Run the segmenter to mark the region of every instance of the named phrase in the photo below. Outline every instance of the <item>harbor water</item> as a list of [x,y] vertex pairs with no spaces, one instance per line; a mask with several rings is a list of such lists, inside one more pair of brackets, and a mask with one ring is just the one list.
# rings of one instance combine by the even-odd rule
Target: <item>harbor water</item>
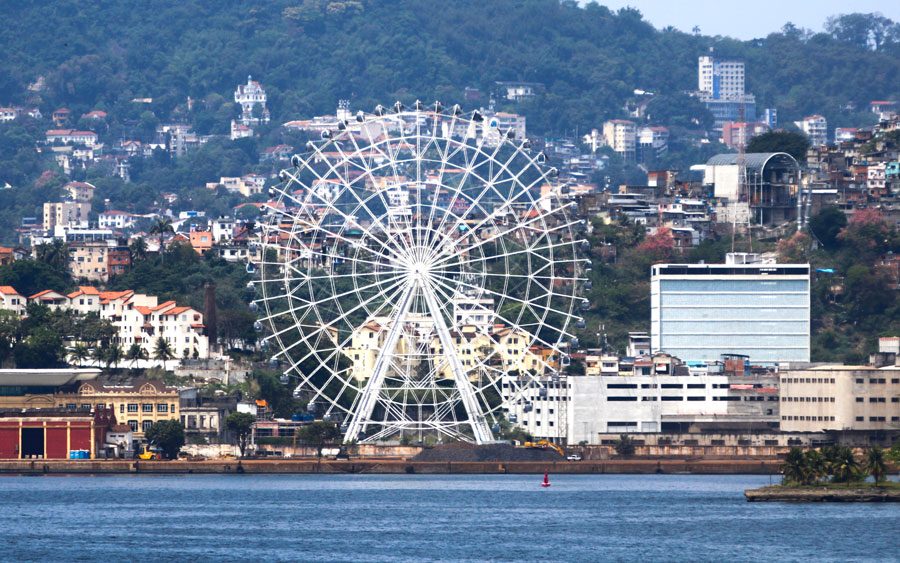
[[156,560],[412,561],[417,560],[476,561],[637,561],[898,560],[900,556],[900,506],[893,504],[812,504],[746,503],[742,490],[770,483],[766,476],[631,475],[551,475],[552,486],[543,489],[538,475],[471,476],[367,475],[215,475],[156,476],[0,476],[0,557],[3,561]]

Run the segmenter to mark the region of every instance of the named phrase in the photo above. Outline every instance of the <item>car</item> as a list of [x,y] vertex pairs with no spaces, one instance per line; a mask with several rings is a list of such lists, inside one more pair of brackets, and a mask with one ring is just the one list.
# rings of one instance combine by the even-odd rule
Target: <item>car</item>
[[577,453],[572,453],[574,454],[569,454],[566,459],[569,461],[582,461],[582,455]]

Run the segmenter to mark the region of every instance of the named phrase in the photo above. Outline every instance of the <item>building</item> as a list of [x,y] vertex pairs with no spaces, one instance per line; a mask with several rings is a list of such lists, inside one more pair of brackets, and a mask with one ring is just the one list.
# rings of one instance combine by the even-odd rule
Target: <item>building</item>
[[767,124],[760,122],[746,123],[748,122],[734,122],[728,121],[723,124],[722,129],[722,135],[721,139],[724,144],[730,148],[735,149],[746,147],[748,142],[754,137],[767,132],[770,128]]
[[81,280],[107,282],[109,278],[109,251],[118,247],[115,240],[99,240],[95,241],[74,242],[69,244],[69,270],[75,280]]
[[234,96],[235,103],[240,104],[242,109],[240,119],[240,123],[246,126],[262,123],[268,123],[270,119],[269,110],[266,108],[267,96],[265,91],[258,81],[253,81],[251,76],[248,76],[247,83],[238,86],[235,91]]
[[638,160],[642,162],[651,161],[656,158],[662,157],[666,153],[668,148],[669,132],[668,128],[660,126],[648,126],[638,129],[636,136],[636,151]]
[[10,311],[19,316],[24,315],[27,306],[27,302],[26,298],[18,293],[16,289],[11,286],[0,286],[0,310]]
[[827,145],[828,141],[827,128],[828,127],[826,118],[820,115],[811,115],[804,118],[800,121],[794,123],[809,139],[811,146],[815,147]]
[[722,60],[709,56],[700,56],[698,60],[698,91],[717,99],[740,99],[745,93],[745,62],[734,60]]
[[713,115],[716,128],[721,128],[726,121],[752,121],[756,120],[755,101],[754,95],[745,93],[745,65],[743,61],[717,59],[712,56],[701,56],[698,60],[698,90],[699,98]]
[[49,144],[61,144],[84,145],[88,147],[95,147],[98,143],[98,135],[92,131],[84,131],[69,129],[57,129],[53,130],[48,130],[45,135],[46,142]]
[[522,82],[503,82],[497,81],[495,85],[498,95],[507,100],[517,102],[529,99],[537,95],[544,87],[542,83]]
[[900,366],[896,365],[879,368],[872,366],[820,365],[781,371],[781,431],[804,432],[900,432]]
[[797,218],[798,196],[800,177],[800,166],[790,154],[779,152],[775,153],[718,154],[710,158],[705,165],[703,184],[713,188],[714,197],[743,207],[757,225],[777,225]]
[[133,227],[136,221],[137,216],[128,212],[116,210],[108,210],[100,213],[98,217],[98,226],[102,229],[125,229]]
[[615,119],[605,122],[603,128],[603,135],[606,145],[621,156],[626,160],[631,161],[635,160],[636,154],[636,125],[633,121]]
[[13,411],[0,411],[0,459],[94,459],[105,451],[105,440],[108,429],[115,424],[115,416],[102,405],[91,409],[67,409],[63,408],[41,409],[24,409]]
[[66,202],[47,202],[43,204],[43,228],[45,232],[52,232],[57,225],[64,226],[87,227],[91,206],[89,202],[68,201]]
[[134,433],[136,439],[142,439],[144,433],[155,422],[163,420],[180,420],[179,401],[179,392],[177,388],[166,385],[160,381],[144,379],[122,382],[99,378],[79,385],[75,393],[56,395],[56,401],[59,407],[73,409],[81,405],[89,405],[93,407],[105,407],[111,410],[119,423],[128,424]]
[[92,201],[94,192],[96,188],[91,183],[76,181],[67,183],[64,187],[65,192],[68,199],[75,202],[89,203]]
[[266,177],[255,174],[248,174],[241,177],[220,177],[219,182],[211,182],[206,184],[207,189],[215,189],[222,187],[228,191],[234,193],[239,193],[245,197],[249,197],[263,193],[266,181]]
[[653,351],[663,351],[687,361],[713,361],[725,354],[744,354],[763,364],[810,362],[810,266],[806,264],[786,264],[760,263],[756,255],[729,254],[725,264],[659,264],[652,266],[651,291],[651,343]]

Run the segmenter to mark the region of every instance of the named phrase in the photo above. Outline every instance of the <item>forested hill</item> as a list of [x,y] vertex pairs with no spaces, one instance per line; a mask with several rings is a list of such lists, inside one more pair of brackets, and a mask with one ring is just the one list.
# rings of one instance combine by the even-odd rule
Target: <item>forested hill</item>
[[[460,101],[467,85],[489,91],[494,81],[521,80],[546,84],[545,94],[521,110],[528,114],[530,130],[548,132],[596,125],[604,119],[621,115],[623,104],[635,88],[670,94],[696,88],[696,57],[714,47],[718,56],[743,58],[747,62],[748,90],[757,95],[759,107],[777,106],[783,121],[814,112],[826,115],[830,123],[850,125],[861,117],[840,109],[852,103],[861,110],[873,99],[896,99],[900,93],[900,33],[896,25],[867,15],[841,19],[827,33],[813,34],[789,26],[764,38],[747,42],[652,28],[635,9],[613,12],[599,5],[553,0],[345,0],[278,0],[269,2],[185,0],[159,0],[138,2],[65,0],[4,2],[4,25],[0,30],[0,104],[39,103],[43,109],[67,105],[77,115],[90,109],[103,109],[127,119],[145,111],[129,101],[152,96],[156,115],[167,115],[188,96],[201,101],[212,95],[230,98],[235,86],[251,74],[265,84],[275,121],[333,111],[336,99],[349,97],[355,107],[369,108],[375,103],[419,98]],[[42,75],[47,88],[38,95],[26,88]],[[785,23],[773,20],[773,30]]]

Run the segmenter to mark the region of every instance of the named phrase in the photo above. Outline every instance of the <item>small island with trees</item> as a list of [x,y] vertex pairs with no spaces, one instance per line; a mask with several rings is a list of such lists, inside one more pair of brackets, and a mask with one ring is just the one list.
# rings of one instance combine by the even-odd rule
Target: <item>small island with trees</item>
[[782,466],[783,484],[747,490],[745,496],[749,502],[770,501],[809,502],[900,502],[900,482],[887,480],[889,463],[897,463],[900,450],[896,445],[887,453],[879,447],[868,448],[862,461],[858,460],[853,449],[845,446],[830,446],[817,450],[813,449],[804,451],[799,448],[791,448]]

